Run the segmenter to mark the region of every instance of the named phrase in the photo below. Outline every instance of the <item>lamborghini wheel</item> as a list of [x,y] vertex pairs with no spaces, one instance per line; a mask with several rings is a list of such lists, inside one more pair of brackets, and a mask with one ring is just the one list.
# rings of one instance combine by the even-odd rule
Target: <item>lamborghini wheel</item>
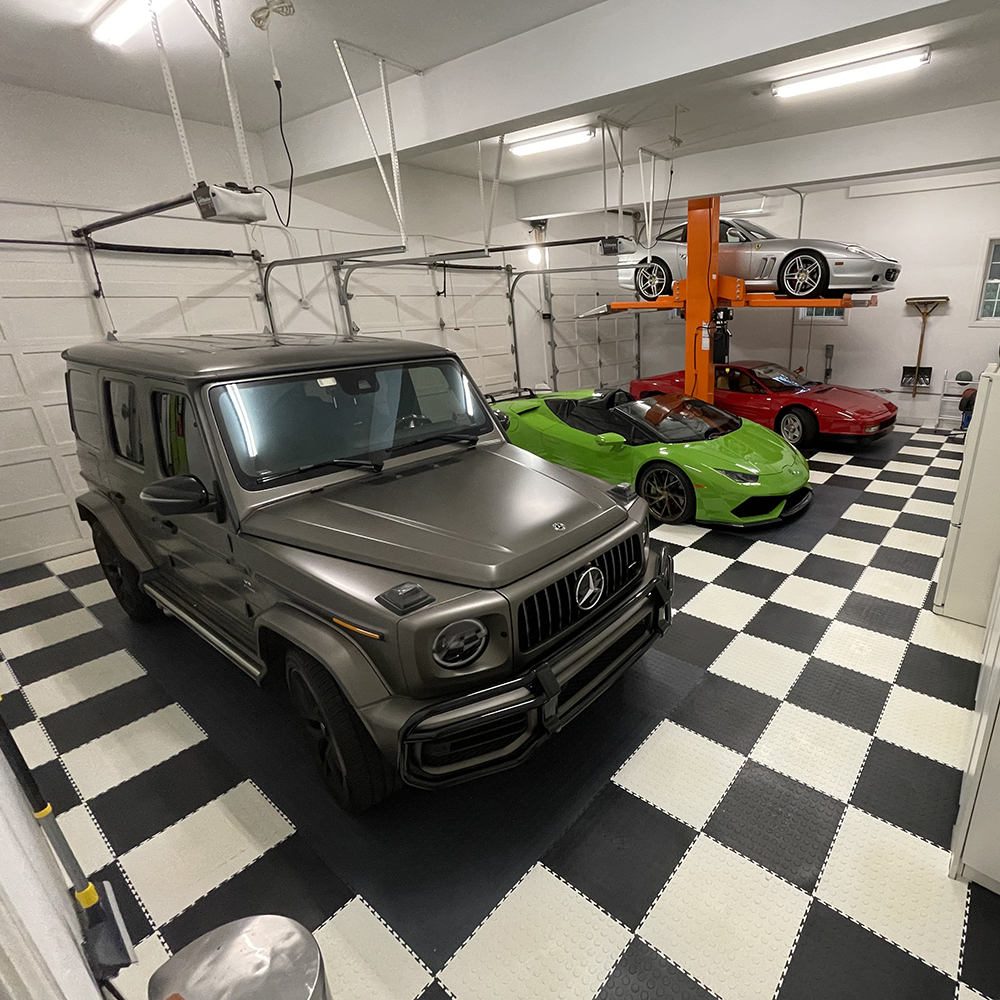
[[677,467],[667,463],[656,462],[646,466],[639,475],[637,485],[637,492],[646,500],[652,517],[657,521],[664,524],[682,524],[691,520],[695,513],[695,499],[694,490],[688,477]]

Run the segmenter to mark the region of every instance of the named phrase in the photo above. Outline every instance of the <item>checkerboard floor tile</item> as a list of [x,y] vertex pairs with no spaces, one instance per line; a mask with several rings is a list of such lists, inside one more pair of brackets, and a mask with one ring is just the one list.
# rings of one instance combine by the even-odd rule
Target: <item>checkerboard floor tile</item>
[[[818,504],[791,525],[747,533],[693,525],[657,527],[652,537],[676,557],[673,627],[614,689],[519,768],[444,792],[404,791],[364,817],[344,817],[329,803],[310,769],[289,712],[175,622],[147,629],[125,623],[91,551],[0,575],[0,709],[88,873],[113,885],[140,961],[116,982],[126,996],[143,996],[149,975],[171,954],[211,928],[249,912],[284,912],[316,933],[337,1000],[682,997],[692,1000],[841,1000],[844,996],[1000,1000],[1000,896],[947,878],[948,847],[972,731],[983,630],[933,615],[930,601],[960,471],[961,440],[947,432],[903,426],[868,449],[819,452],[810,459]],[[822,490],[838,498],[832,518]]]

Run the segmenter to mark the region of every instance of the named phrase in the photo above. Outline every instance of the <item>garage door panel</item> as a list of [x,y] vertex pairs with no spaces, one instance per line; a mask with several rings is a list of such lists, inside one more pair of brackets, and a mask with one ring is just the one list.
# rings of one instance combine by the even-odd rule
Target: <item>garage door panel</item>
[[351,301],[351,311],[354,321],[364,332],[369,333],[386,329],[399,328],[400,324],[400,318],[396,300],[394,296],[371,295],[356,295]]
[[426,327],[437,323],[442,318],[447,322],[453,318],[443,311],[440,298],[427,296],[402,295],[397,297],[397,306],[399,319],[402,325],[409,327]]
[[477,325],[476,330],[476,342],[479,352],[484,355],[494,355],[498,354],[509,355],[511,351],[511,338],[509,328],[505,325]]
[[65,367],[60,350],[53,351],[24,352],[19,367],[28,393],[35,395],[42,395],[47,393],[65,395],[64,377]]
[[247,295],[200,295],[187,297],[183,302],[183,309],[186,321],[193,331],[199,334],[233,332],[244,332],[257,329],[258,324]]
[[46,443],[42,429],[31,406],[0,410],[0,453],[42,446]]
[[78,334],[87,339],[101,336],[103,332],[91,297],[25,297],[5,296],[3,300],[4,328],[4,339],[11,341],[36,341],[54,338],[64,338],[70,333]]
[[23,383],[19,375],[14,359],[11,355],[0,355],[0,397],[15,397],[23,395],[25,391]]
[[61,403],[51,403],[44,405],[43,412],[53,439],[57,445],[71,444],[75,443],[70,422],[67,404]]
[[62,494],[63,488],[53,459],[48,457],[26,461],[5,462],[0,468],[0,508]]
[[56,546],[81,541],[85,536],[75,515],[67,503],[50,509],[19,514],[4,521],[4,529],[0,534],[0,571],[13,566],[15,559],[22,566],[37,560],[36,556],[44,557]]

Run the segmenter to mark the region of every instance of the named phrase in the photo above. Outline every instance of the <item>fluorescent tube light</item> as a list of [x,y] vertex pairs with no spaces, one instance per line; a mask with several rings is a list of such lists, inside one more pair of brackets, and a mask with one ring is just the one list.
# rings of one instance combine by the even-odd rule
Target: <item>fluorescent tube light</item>
[[[93,23],[91,31],[94,39],[106,45],[121,46],[145,26],[149,25],[149,9],[147,0],[116,0]],[[170,4],[173,0],[154,0],[154,10],[158,14]]]
[[928,45],[922,48],[901,51],[787,79],[772,83],[772,94],[777,97],[792,97],[874,79],[915,69],[929,62],[931,49]]
[[594,138],[596,131],[594,127],[588,126],[512,144],[509,148],[510,153],[520,156],[533,154],[584,143]]

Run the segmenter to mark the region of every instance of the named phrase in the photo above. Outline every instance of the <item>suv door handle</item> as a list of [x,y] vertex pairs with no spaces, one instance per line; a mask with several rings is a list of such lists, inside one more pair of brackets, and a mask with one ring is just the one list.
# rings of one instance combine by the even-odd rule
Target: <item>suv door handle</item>
[[120,492],[116,491],[110,491],[108,494],[109,498],[113,501],[120,504],[125,502],[126,498],[124,494]]
[[173,534],[176,534],[178,529],[172,521],[168,520],[162,520],[156,516],[152,518],[153,523],[158,524],[169,531]]

